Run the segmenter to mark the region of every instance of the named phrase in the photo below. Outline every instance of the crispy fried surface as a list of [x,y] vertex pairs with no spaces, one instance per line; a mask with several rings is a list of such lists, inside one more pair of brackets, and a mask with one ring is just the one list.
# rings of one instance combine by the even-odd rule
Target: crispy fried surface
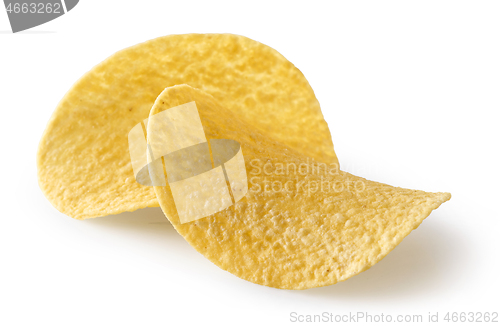
[[274,138],[299,152],[325,162],[337,162],[327,124],[324,120],[317,100],[309,84],[300,71],[276,51],[269,47],[245,37],[227,34],[190,34],[166,36],[137,45],[114,54],[87,73],[72,87],[59,104],[50,120],[40,143],[37,158],[39,184],[44,194],[58,210],[74,218],[82,219],[119,213],[159,205],[153,189],[139,184],[135,181],[128,151],[127,135],[131,128],[149,116],[150,109],[158,95],[166,87],[186,83],[209,92],[230,110],[265,135]]
[[[284,289],[303,289],[333,284],[347,279],[369,268],[379,261],[393,249],[435,209],[452,196],[448,193],[431,193],[394,187],[371,181],[319,164],[306,156],[270,138],[226,109],[224,105],[203,91],[184,85],[165,89],[157,99],[151,111],[152,115],[184,103],[195,101],[201,118],[207,139],[233,139],[239,142],[244,155],[250,190],[243,199],[225,210],[197,221],[181,224],[172,197],[169,186],[154,188],[161,208],[179,233],[197,250],[219,267],[241,278],[259,284]],[[301,166],[302,170],[282,174],[275,169],[279,164]],[[314,183],[329,182],[331,189],[312,192]],[[274,184],[288,185],[287,191],[275,191],[265,186]],[[154,129],[154,121],[148,124],[148,132]],[[272,168],[262,168],[268,162]]]

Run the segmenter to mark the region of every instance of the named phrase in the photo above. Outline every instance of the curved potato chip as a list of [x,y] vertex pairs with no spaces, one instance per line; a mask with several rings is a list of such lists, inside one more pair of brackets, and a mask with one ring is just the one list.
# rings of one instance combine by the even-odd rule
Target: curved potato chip
[[133,127],[148,117],[152,105],[160,92],[166,87],[186,83],[210,92],[229,109],[260,131],[305,154],[325,162],[337,162],[327,124],[324,120],[317,100],[312,89],[300,71],[274,49],[245,37],[227,34],[188,34],[162,37],[119,51],[89,71],[72,87],[59,104],[48,124],[40,143],[37,158],[39,184],[46,197],[61,212],[77,219],[82,219],[135,210],[140,208],[158,206],[154,190],[136,182],[130,160],[127,135]]
[[[333,284],[347,279],[369,268],[380,260],[392,250],[435,209],[452,196],[448,193],[431,193],[394,187],[364,179],[338,170],[335,166],[319,163],[267,137],[223,107],[219,102],[205,92],[183,85],[165,89],[157,99],[151,111],[148,126],[148,142],[155,147],[161,139],[155,136],[152,131],[161,123],[161,119],[152,119],[156,115],[183,104],[195,102],[207,140],[218,139],[231,139],[240,143],[248,178],[248,191],[243,198],[219,212],[204,218],[185,222],[180,219],[184,213],[173,195],[178,187],[176,182],[154,187],[162,210],[178,232],[197,250],[219,267],[241,278],[258,284],[284,289],[303,289]],[[197,207],[200,200],[208,207],[222,206],[217,200],[226,194],[220,190],[215,197],[196,188],[196,184],[184,195]],[[218,179],[211,176],[213,183],[207,186],[216,188],[223,176]],[[154,174],[150,167],[150,172],[160,183],[162,177]],[[212,168],[213,174],[217,174],[217,168]],[[239,190],[232,186],[231,191]],[[205,186],[199,181],[198,186]]]

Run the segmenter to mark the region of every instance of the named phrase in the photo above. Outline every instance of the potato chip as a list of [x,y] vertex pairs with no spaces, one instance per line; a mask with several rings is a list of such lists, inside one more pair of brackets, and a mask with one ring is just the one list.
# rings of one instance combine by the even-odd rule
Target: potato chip
[[[155,186],[156,195],[163,211],[175,228],[194,248],[219,267],[243,279],[259,284],[282,289],[304,289],[328,285],[345,280],[369,268],[379,261],[393,249],[435,209],[452,196],[448,193],[431,193],[394,187],[364,179],[339,170],[334,166],[318,162],[272,139],[228,110],[213,97],[204,92],[185,85],[166,88],[160,95],[152,108],[147,128],[148,143],[154,148],[163,137],[155,137],[154,132],[162,120],[153,118],[181,105],[196,105],[207,141],[222,139],[234,140],[241,146],[248,183],[248,192],[238,201],[233,197],[231,205],[214,214],[189,221],[180,219],[178,203],[173,196],[173,185],[180,187],[176,182],[170,182],[169,172],[166,186]],[[194,182],[185,196],[195,204],[201,199],[208,207],[223,206],[224,191],[216,191],[217,197],[203,192],[205,184],[198,182],[199,190]],[[169,171],[165,164],[158,175],[150,165],[150,174],[159,182],[164,182],[162,171]],[[207,187],[224,189],[217,183],[225,177],[213,178],[214,182]],[[216,174],[218,167],[214,163],[209,173]],[[230,186],[232,193],[236,194],[237,187]],[[154,154],[150,154],[150,161],[155,160]]]
[[271,137],[304,154],[325,162],[337,162],[330,134],[313,91],[302,73],[274,49],[244,37],[227,34],[190,34],[161,37],[121,51],[113,55],[84,75],[63,98],[50,120],[40,143],[37,158],[39,185],[49,201],[61,212],[77,219],[84,219],[159,205],[153,189],[139,184],[134,176],[130,159],[127,136],[130,130],[148,116],[154,101],[163,89],[170,86],[186,83],[209,92],[229,109],[265,135]]

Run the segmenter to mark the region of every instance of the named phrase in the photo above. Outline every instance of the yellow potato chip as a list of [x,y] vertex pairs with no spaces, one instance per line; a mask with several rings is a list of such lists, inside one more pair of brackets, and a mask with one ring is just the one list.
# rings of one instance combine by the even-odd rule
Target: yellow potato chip
[[[170,110],[193,106],[197,108],[207,141],[226,139],[236,141],[241,147],[249,188],[241,199],[237,199],[238,191],[245,192],[241,184],[230,183],[243,177],[230,175],[231,168],[224,164],[228,176],[216,176],[220,171],[212,145],[213,164],[205,173],[182,180],[187,186],[171,179],[168,155],[164,157],[163,166],[156,171],[150,163],[150,172],[155,182],[169,182],[164,186],[154,186],[160,206],[177,231],[197,250],[219,267],[241,278],[258,284],[284,289],[303,289],[328,285],[345,280],[369,268],[379,261],[393,249],[435,209],[452,196],[448,193],[431,193],[394,187],[364,179],[341,171],[332,165],[320,163],[270,138],[228,110],[218,101],[203,91],[183,85],[165,89],[157,99],[151,111],[147,129],[148,141],[152,147],[159,147],[163,137],[156,137],[154,132]],[[229,204],[225,198],[226,194],[220,181],[226,179],[233,195]],[[153,150],[149,156],[151,162],[162,162]],[[200,210],[192,211],[185,204],[190,201]],[[218,210],[215,214],[199,218],[208,212]],[[196,154],[190,158],[198,161],[201,156]],[[183,197],[175,197],[179,188]],[[162,180],[163,172],[167,173],[167,180]],[[195,218],[189,222],[189,215]],[[232,153],[238,152],[237,146]]]
[[274,49],[244,37],[227,34],[191,34],[161,37],[118,52],[95,67],[81,78],[63,98],[49,122],[40,143],[37,158],[39,184],[44,194],[58,210],[74,218],[82,219],[129,211],[158,205],[154,190],[136,182],[131,163],[127,137],[132,128],[149,116],[150,109],[158,95],[166,87],[186,83],[209,92],[229,109],[265,135],[271,137],[304,154],[325,162],[337,162],[330,134],[313,91],[302,73]]

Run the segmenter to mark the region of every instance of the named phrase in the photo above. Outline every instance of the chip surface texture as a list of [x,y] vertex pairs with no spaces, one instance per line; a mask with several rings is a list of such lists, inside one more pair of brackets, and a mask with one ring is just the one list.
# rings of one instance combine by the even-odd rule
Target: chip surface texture
[[48,124],[40,142],[37,157],[38,178],[40,187],[47,198],[61,212],[77,219],[83,219],[136,210],[141,208],[159,206],[153,188],[141,185],[135,179],[130,159],[127,136],[131,129],[149,116],[150,109],[158,95],[167,87],[185,83],[206,91],[213,95],[231,111],[263,133],[304,154],[325,162],[337,162],[329,130],[321,112],[319,104],[311,87],[301,72],[277,51],[265,45],[242,36],[227,34],[188,34],[160,37],[117,52],[96,66],[75,83],[58,105]]
[[[262,285],[283,289],[304,289],[329,285],[345,280],[369,268],[383,258],[393,249],[434,210],[451,197],[450,193],[432,193],[395,187],[367,180],[338,170],[334,170],[267,136],[225,108],[223,104],[205,92],[185,85],[166,88],[157,99],[149,117],[192,100],[196,103],[207,139],[233,139],[241,145],[250,184],[248,193],[238,202],[222,211],[208,217],[187,223],[180,223],[169,185],[154,187],[160,206],[177,231],[197,250],[219,267],[243,279]],[[276,167],[293,166],[304,169],[284,173]],[[151,132],[155,127],[152,121],[148,125],[148,140],[152,137]],[[312,185],[329,184],[320,190]]]

